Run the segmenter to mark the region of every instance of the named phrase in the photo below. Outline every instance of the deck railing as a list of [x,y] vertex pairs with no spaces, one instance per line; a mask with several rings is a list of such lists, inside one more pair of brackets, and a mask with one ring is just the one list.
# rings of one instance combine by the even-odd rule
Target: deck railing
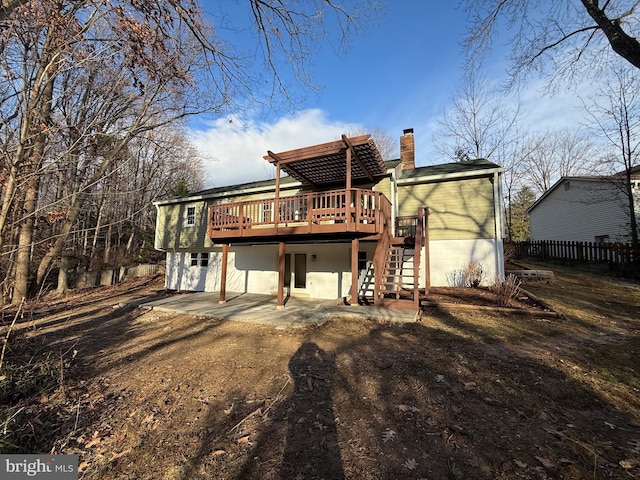
[[283,197],[239,202],[209,206],[208,234],[210,238],[226,238],[250,236],[261,236],[283,234],[298,234],[344,232],[381,233],[385,217],[382,212],[389,212],[391,207],[387,198],[380,192],[362,189],[344,189],[324,192],[314,192]]

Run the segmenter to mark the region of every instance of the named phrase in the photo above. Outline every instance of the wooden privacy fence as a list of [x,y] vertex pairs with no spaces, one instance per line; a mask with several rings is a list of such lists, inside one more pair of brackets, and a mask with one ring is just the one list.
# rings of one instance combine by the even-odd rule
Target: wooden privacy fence
[[612,264],[628,264],[639,260],[639,252],[634,250],[630,244],[565,241],[539,240],[541,241],[528,241],[515,243],[515,258],[532,257],[544,260],[553,259],[580,262],[606,262]]
[[111,285],[122,282],[127,278],[132,278],[148,276],[158,273],[164,273],[164,266],[155,264],[140,264],[132,266],[97,271],[85,271],[69,272],[69,286],[72,288],[86,288],[101,285]]

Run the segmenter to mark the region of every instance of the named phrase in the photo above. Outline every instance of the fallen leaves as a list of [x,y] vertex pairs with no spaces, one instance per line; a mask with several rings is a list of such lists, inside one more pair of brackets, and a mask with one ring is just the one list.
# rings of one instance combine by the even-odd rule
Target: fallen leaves
[[401,404],[402,405],[397,405],[396,408],[402,412],[405,412],[418,413],[422,410],[414,406]]
[[549,469],[554,468],[555,464],[548,459],[543,457],[538,456],[535,457],[545,468]]
[[394,441],[396,438],[397,433],[394,430],[388,429],[382,434],[383,443],[386,443],[390,441]]
[[415,458],[411,458],[406,460],[403,465],[406,468],[410,470],[412,470],[416,469],[417,465]]
[[623,459],[625,460],[620,460],[619,464],[623,469],[628,470],[633,469],[640,466],[640,461],[632,459]]

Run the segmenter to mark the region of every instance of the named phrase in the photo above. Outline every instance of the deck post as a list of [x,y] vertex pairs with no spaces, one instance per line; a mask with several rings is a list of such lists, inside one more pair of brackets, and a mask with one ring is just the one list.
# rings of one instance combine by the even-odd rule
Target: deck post
[[358,306],[358,262],[359,240],[356,238],[352,239],[351,266],[352,277],[351,294],[351,306]]
[[284,287],[285,265],[285,242],[279,242],[278,247],[278,278],[277,301],[277,309],[284,309]]
[[351,147],[348,147],[346,151],[346,176],[345,185],[346,191],[345,198],[346,216],[345,220],[347,225],[347,231],[352,231],[353,227],[352,218],[353,208],[354,206],[352,202],[352,191],[351,193],[352,183],[351,172],[352,154]]
[[219,304],[223,304],[226,303],[226,287],[227,269],[228,257],[229,243],[222,244],[222,255],[221,272],[220,289],[220,293]]

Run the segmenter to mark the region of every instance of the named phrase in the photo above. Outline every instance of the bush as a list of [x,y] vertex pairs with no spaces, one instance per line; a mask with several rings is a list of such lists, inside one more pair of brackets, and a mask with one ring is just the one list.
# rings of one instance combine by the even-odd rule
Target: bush
[[472,261],[467,264],[467,266],[461,271],[463,286],[475,288],[479,287],[484,279],[485,275],[484,269],[481,263]]
[[512,300],[519,294],[520,280],[512,274],[510,274],[503,280],[496,278],[493,283],[489,286],[489,290],[493,292],[496,296],[497,307],[505,307],[509,306]]

